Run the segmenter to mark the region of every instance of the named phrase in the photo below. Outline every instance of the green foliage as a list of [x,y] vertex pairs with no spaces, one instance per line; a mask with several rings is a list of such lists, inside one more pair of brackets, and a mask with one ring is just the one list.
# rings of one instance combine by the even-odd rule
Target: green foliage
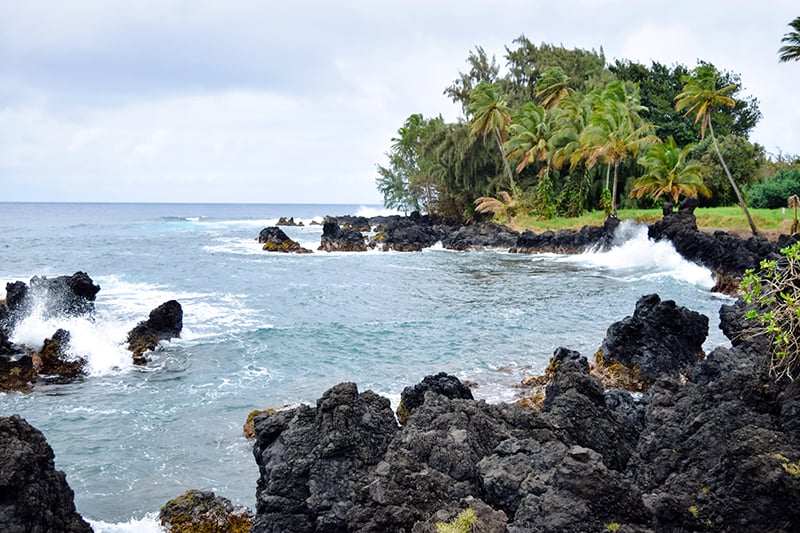
[[[760,170],[765,160],[765,153],[762,146],[751,143],[743,137],[730,135],[717,138],[720,152],[731,174],[736,176],[736,182],[745,187],[755,184],[759,181]],[[689,158],[700,163],[706,170],[704,181],[711,192],[711,198],[700,198],[700,205],[704,207],[735,205],[738,200],[719,157],[716,152],[711,139],[706,139],[694,147],[690,152]]]
[[600,208],[604,211],[606,216],[610,215],[612,211],[612,194],[610,190],[606,188],[604,188],[601,194],[600,203]]
[[779,59],[781,62],[796,61],[800,61],[800,15],[788,24],[794,30],[786,33],[780,42],[786,43],[779,50]]
[[751,206],[755,208],[780,208],[787,207],[787,199],[793,195],[800,195],[800,169],[795,168],[788,170],[781,170],[773,177],[745,188],[745,192],[749,200]]
[[696,162],[687,162],[687,154],[691,148],[691,144],[680,150],[671,136],[665,143],[660,143],[650,146],[646,153],[640,160],[648,169],[647,173],[635,181],[629,196],[639,198],[650,194],[655,200],[665,194],[671,197],[674,204],[678,203],[681,195],[688,196],[695,198],[700,194],[710,197],[711,193],[703,181],[704,167]]
[[406,121],[402,127],[398,129],[397,137],[391,139],[393,143],[389,154],[389,167],[378,166],[378,177],[376,181],[378,189],[383,194],[385,206],[402,210],[406,212],[420,210],[431,212],[435,210],[438,197],[438,188],[432,175],[432,162],[424,157],[423,149],[425,144],[437,130],[442,128],[444,124],[442,118],[426,119],[420,114],[412,114]]
[[437,533],[470,533],[472,525],[479,521],[472,508],[467,508],[458,514],[454,519],[447,523],[441,522],[436,522],[436,529]]
[[753,306],[745,313],[745,318],[754,324],[752,328],[753,334],[766,335],[771,341],[770,375],[779,380],[785,377],[793,381],[800,373],[800,242],[781,250],[784,260],[762,260],[758,273],[752,269],[746,271],[740,286],[745,301]]

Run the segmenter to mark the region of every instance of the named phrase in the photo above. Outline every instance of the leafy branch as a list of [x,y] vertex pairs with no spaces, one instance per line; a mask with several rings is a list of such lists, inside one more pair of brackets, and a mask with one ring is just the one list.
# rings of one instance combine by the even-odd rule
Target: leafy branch
[[779,380],[785,377],[793,381],[800,373],[800,242],[780,250],[784,257],[779,260],[763,260],[760,265],[761,269],[757,273],[753,268],[746,271],[740,286],[745,301],[753,307],[746,312],[745,319],[755,322],[754,333],[766,335],[770,340],[770,348],[771,354],[769,367],[770,375]]

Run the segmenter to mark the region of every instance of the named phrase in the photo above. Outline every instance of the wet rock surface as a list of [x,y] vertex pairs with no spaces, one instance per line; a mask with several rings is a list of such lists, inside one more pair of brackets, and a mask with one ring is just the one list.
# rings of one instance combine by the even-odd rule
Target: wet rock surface
[[677,252],[686,259],[702,265],[717,273],[717,277],[732,277],[734,281],[727,281],[728,285],[735,287],[746,269],[752,268],[757,269],[762,259],[778,258],[780,249],[794,242],[794,238],[785,236],[775,244],[763,237],[756,235],[745,240],[720,230],[710,234],[699,231],[694,213],[697,203],[695,199],[687,198],[680,205],[677,211],[665,210],[663,219],[651,225],[648,232],[649,237],[655,241],[667,239],[672,242]]
[[272,227],[266,227],[261,230],[257,239],[260,244],[263,244],[263,250],[270,252],[291,253],[311,253],[311,251],[302,247],[299,243],[289,238],[283,230],[276,226]]
[[68,485],[64,473],[55,469],[53,451],[47,443],[43,434],[18,416],[0,417],[0,531],[8,533],[48,532],[78,533],[91,532],[91,528],[75,510],[73,492]]
[[231,501],[210,491],[191,490],[169,501],[159,511],[159,522],[167,533],[191,533],[206,532],[247,533],[251,530],[253,518],[246,508],[233,505]]
[[367,250],[367,243],[364,237],[360,231],[356,229],[343,229],[339,224],[337,219],[329,218],[324,221],[322,234],[318,250],[322,251],[331,252],[341,251],[348,252],[362,252]]
[[179,337],[183,326],[183,312],[181,304],[173,299],[162,304],[150,312],[148,319],[137,324],[127,335],[128,348],[132,353],[135,364],[146,364],[145,352],[155,350],[160,341]]
[[[565,532],[604,531],[795,531],[800,519],[800,427],[800,386],[796,382],[770,383],[764,371],[765,355],[760,340],[739,336],[731,348],[719,348],[701,360],[692,346],[686,359],[670,354],[669,368],[681,368],[682,375],[659,370],[661,355],[651,357],[656,379],[646,394],[634,396],[624,390],[605,390],[584,356],[563,347],[556,351],[551,364],[552,375],[540,413],[517,405],[489,404],[466,397],[456,377],[439,374],[405,390],[403,402],[412,406],[403,427],[396,422],[386,402],[368,391],[359,394],[354,384],[341,384],[327,392],[315,407],[304,406],[255,418],[257,442],[253,451],[260,468],[257,515],[253,531],[426,531],[453,520],[468,507],[494,525],[485,531],[542,531]],[[650,296],[640,299],[639,314],[654,322],[662,311],[696,334],[687,346],[705,335],[708,319]],[[736,337],[742,324],[743,306],[722,306],[722,330]],[[665,332],[657,328],[638,328],[639,343],[654,353],[664,345]]]

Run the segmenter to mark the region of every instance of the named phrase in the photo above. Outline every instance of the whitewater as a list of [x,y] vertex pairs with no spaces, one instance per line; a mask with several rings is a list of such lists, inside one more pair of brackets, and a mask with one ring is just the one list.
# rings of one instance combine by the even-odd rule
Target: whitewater
[[[287,255],[265,253],[255,240],[261,228],[275,224],[279,217],[293,217],[305,226],[282,228],[303,246],[316,251],[322,227],[309,224],[328,215],[378,215],[379,206],[255,204],[0,204],[0,299],[7,282],[86,271],[100,287],[94,318],[46,318],[35,312],[16,328],[11,340],[37,347],[60,326],[72,332],[70,350],[89,359],[89,375],[69,384],[40,384],[30,393],[0,394],[0,415],[19,414],[44,433],[56,454],[56,467],[66,472],[79,511],[100,532],[157,531],[157,511],[166,501],[192,488],[210,490],[253,509],[258,471],[252,456],[252,443],[242,436],[242,426],[250,410],[315,402],[328,387],[347,380],[386,396],[396,405],[403,388],[441,370],[477,384],[473,394],[488,401],[515,401],[521,378],[543,370],[556,347],[567,346],[591,358],[612,323],[631,314],[639,297],[652,292],[710,317],[710,329],[705,349],[728,344],[718,328],[718,310],[729,298],[709,292],[713,282],[709,270],[683,260],[669,243],[648,241],[646,227],[623,222],[612,249],[573,255],[519,255],[500,250],[463,253],[435,247],[419,253],[382,252]],[[181,302],[185,314],[182,338],[163,343],[146,367],[134,366],[124,344],[126,333],[155,307],[171,298]]]

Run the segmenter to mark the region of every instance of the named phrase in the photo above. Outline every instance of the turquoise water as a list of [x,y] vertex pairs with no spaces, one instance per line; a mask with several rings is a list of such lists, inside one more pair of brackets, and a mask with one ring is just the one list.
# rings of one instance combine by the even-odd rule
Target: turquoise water
[[[252,409],[314,402],[330,385],[350,380],[397,401],[402,388],[433,372],[446,371],[477,383],[476,396],[492,401],[513,400],[517,392],[513,387],[523,376],[543,370],[555,347],[566,346],[590,356],[599,347],[608,325],[632,313],[637,298],[652,291],[711,317],[709,348],[726,342],[718,328],[718,307],[727,299],[710,293],[710,272],[683,261],[668,244],[648,242],[643,228],[625,227],[618,246],[606,253],[588,253],[576,256],[508,254],[502,251],[460,253],[435,248],[419,253],[373,252],[350,254],[273,255],[262,251],[255,239],[261,229],[285,215],[308,221],[328,215],[377,214],[378,206],[337,205],[50,204],[5,204],[0,205],[0,299],[6,282],[85,271],[99,284],[96,319],[46,320],[35,314],[18,327],[12,340],[35,345],[62,326],[72,331],[72,351],[90,359],[90,375],[75,384],[39,386],[30,394],[0,394],[0,414],[18,413],[44,432],[75,493],[78,510],[101,531],[142,530],[163,503],[190,488],[208,489],[253,508],[258,471],[251,454],[251,443],[242,437],[242,423]],[[134,367],[122,345],[127,332],[153,308],[174,297],[184,306],[183,338],[163,344],[147,367]],[[317,249],[321,232],[320,226],[283,229],[307,248]]]

